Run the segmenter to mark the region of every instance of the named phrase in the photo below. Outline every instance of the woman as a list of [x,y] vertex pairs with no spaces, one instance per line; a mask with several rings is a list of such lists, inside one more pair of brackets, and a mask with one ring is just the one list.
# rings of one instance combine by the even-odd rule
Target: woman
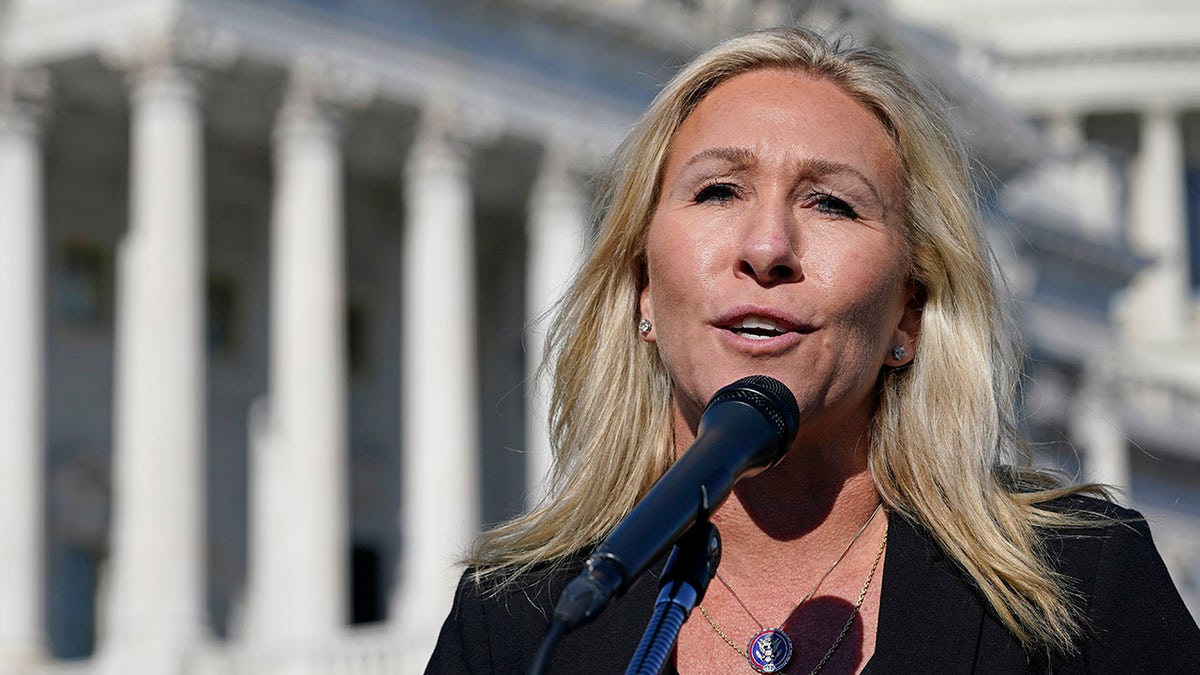
[[[585,554],[602,540],[694,438],[700,413],[715,390],[748,374],[768,374],[788,385],[799,401],[803,424],[789,454],[779,465],[740,484],[714,517],[725,542],[720,574],[680,635],[673,664],[679,673],[801,672],[1200,672],[1200,631],[1182,604],[1139,516],[1026,467],[1012,409],[1019,361],[972,201],[964,153],[942,112],[946,106],[892,59],[878,52],[831,45],[803,29],[776,29],[734,38],[696,59],[664,89],[614,157],[596,245],[562,306],[549,342],[555,365],[552,424],[557,456],[552,496],[544,505],[480,538],[427,672],[525,672],[547,626],[549,609]],[[642,582],[591,625],[568,635],[560,645],[551,672],[622,672],[650,613],[655,585]]]

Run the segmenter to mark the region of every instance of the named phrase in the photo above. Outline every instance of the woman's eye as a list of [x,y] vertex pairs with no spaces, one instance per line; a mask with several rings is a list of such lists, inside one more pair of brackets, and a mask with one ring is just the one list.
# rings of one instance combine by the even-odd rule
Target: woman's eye
[[812,201],[819,212],[835,216],[853,219],[858,217],[856,211],[846,202],[836,197],[826,194],[816,194],[812,199]]
[[695,203],[718,202],[726,202],[732,200],[736,195],[737,191],[735,185],[724,183],[717,183],[708,185],[701,189],[696,195],[694,199]]

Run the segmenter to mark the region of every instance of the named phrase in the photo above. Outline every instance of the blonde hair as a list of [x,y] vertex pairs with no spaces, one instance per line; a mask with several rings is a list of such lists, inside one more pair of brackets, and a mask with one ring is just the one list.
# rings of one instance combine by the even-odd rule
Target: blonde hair
[[495,575],[502,582],[547,561],[559,561],[602,540],[669,466],[673,457],[670,377],[653,346],[637,338],[638,295],[645,278],[645,241],[671,142],[684,120],[709,91],[737,74],[764,68],[792,69],[837,85],[880,119],[893,138],[905,169],[906,231],[911,277],[923,300],[919,355],[910,367],[881,373],[877,409],[870,434],[869,467],[877,489],[887,506],[922,524],[975,584],[1002,621],[1027,648],[1070,652],[1083,626],[1067,583],[1044,561],[1035,528],[1081,525],[1079,516],[1038,508],[1037,504],[1086,488],[1068,488],[1054,476],[1028,468],[1028,455],[1016,430],[1015,399],[1020,367],[1016,333],[1008,321],[972,197],[966,153],[944,112],[948,106],[893,58],[877,50],[830,43],[813,32],[796,28],[777,28],[732,38],[693,60],[660,93],[614,155],[596,207],[601,217],[593,250],[561,304],[547,343],[547,364],[553,364],[551,433],[556,455],[550,497],[535,509],[482,535],[467,560],[481,577]]

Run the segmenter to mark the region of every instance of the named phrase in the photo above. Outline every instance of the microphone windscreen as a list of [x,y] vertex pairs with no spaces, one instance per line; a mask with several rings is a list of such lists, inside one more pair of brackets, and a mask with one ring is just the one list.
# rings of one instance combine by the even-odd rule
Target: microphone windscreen
[[706,407],[706,411],[719,403],[730,401],[742,401],[759,410],[770,422],[775,429],[781,443],[789,446],[799,429],[800,415],[797,401],[791,391],[780,380],[764,375],[752,375],[734,382],[718,390],[713,396]]

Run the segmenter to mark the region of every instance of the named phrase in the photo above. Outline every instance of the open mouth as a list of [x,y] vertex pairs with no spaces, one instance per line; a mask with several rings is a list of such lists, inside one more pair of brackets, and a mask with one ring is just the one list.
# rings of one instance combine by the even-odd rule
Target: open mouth
[[769,318],[757,316],[747,316],[730,325],[727,329],[736,334],[753,340],[766,340],[783,335],[791,331]]

